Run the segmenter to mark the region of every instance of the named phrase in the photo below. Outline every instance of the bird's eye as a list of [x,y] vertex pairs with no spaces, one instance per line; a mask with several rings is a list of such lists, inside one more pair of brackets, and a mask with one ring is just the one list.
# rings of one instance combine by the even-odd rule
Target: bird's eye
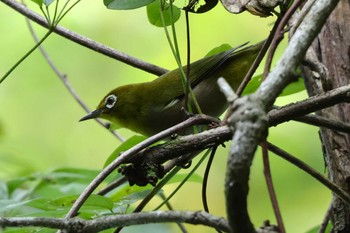
[[117,96],[112,94],[113,95],[109,95],[105,100],[105,105],[107,108],[111,108],[114,107],[115,104],[117,100]]

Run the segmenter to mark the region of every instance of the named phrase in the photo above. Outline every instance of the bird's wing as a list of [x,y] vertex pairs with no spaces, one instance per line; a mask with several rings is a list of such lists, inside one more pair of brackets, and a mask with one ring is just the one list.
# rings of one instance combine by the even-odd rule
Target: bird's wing
[[[204,79],[208,77],[214,72],[224,63],[238,52],[237,50],[241,48],[247,44],[248,42],[243,44],[219,54],[204,58],[195,62],[190,65],[190,73],[191,87],[193,88]],[[185,67],[186,71],[187,67]]]
[[[221,53],[211,56],[203,58],[195,62],[191,63],[190,68],[190,80],[192,89],[197,85],[204,79],[211,76],[209,75],[214,72],[225,62],[235,54],[239,51],[236,51],[244,46],[249,42],[243,44],[231,49]],[[177,73],[172,75],[168,73],[160,77],[152,82],[155,88],[157,84],[162,85],[161,88],[163,88],[162,100],[165,100],[165,107],[168,108],[182,99],[184,95],[184,89],[182,84],[181,86],[181,78],[179,68],[169,72]],[[186,75],[187,70],[187,66],[184,66],[184,71]],[[169,90],[164,89],[165,87],[169,88]]]

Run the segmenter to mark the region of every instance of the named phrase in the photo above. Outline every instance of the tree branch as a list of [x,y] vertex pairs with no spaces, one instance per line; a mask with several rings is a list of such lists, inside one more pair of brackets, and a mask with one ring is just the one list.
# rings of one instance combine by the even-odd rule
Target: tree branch
[[280,233],[286,233],[283,220],[282,216],[278,202],[276,192],[273,183],[271,171],[270,164],[269,160],[268,145],[267,141],[265,141],[260,144],[262,150],[263,164],[264,168],[263,170],[267,187],[272,205],[277,223],[278,228]]
[[335,193],[346,202],[350,205],[350,196],[342,189],[334,183],[312,168],[307,164],[283,150],[270,143],[268,143],[268,149],[274,153],[278,156],[288,161],[313,177],[328,188]]
[[327,92],[322,93],[316,96],[309,97],[308,99],[287,105],[282,107],[283,108],[275,109],[271,110],[268,115],[270,122],[273,122],[273,126],[292,119],[329,107],[333,106],[336,104],[344,102],[350,102],[350,85],[346,85],[332,90]]
[[178,223],[180,222],[192,224],[199,224],[210,227],[219,229],[225,232],[229,232],[229,228],[228,224],[224,218],[214,216],[206,212],[202,211],[193,212],[191,211],[156,211],[152,212],[146,212],[103,217],[92,220],[85,220],[77,218],[65,219],[48,218],[38,217],[24,217],[0,218],[0,227],[23,227],[30,226],[51,228],[56,229],[60,229],[64,231],[77,233],[96,232],[116,227],[165,222],[173,222]]
[[[117,51],[110,47],[106,46],[91,39],[71,31],[65,28],[60,26],[56,26],[53,31],[57,34],[80,45],[107,56],[120,61],[124,63],[140,69],[158,76],[163,74],[167,72],[168,70],[146,62],[136,58],[130,56],[124,53]],[[49,28],[49,26],[45,18],[44,18],[30,9],[14,0],[0,0],[2,2],[21,14],[25,16],[33,21],[46,28]]]
[[306,115],[308,116],[303,116],[294,118],[293,120],[316,126],[323,127],[330,129],[340,131],[338,132],[350,133],[350,124],[333,120],[328,118],[316,115]]
[[310,45],[321,29],[327,18],[338,2],[338,0],[317,0],[309,12],[305,17],[305,19],[300,25],[291,39],[289,44],[274,69],[254,94],[237,99],[231,107],[234,110],[232,115],[228,120],[231,129],[234,133],[228,159],[225,186],[226,204],[228,219],[230,225],[233,232],[242,232],[251,233],[255,232],[254,228],[250,220],[247,208],[247,197],[249,188],[248,183],[251,163],[258,143],[265,139],[267,134],[267,120],[266,111],[271,107],[275,100],[285,87],[291,82],[297,67],[304,56],[307,49]]

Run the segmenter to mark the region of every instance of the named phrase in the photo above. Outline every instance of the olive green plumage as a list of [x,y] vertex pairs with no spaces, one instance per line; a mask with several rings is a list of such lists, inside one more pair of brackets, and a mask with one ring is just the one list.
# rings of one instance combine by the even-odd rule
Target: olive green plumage
[[[179,69],[176,69],[161,76],[153,81],[142,83],[125,85],[117,88],[108,93],[101,101],[96,110],[83,117],[80,121],[99,117],[113,122],[122,127],[128,128],[136,132],[149,136],[159,132],[176,124],[186,119],[186,115],[182,108],[184,105],[184,92]],[[236,90],[252,64],[264,42],[258,44],[240,49],[242,46],[208,57],[199,60],[190,64],[190,79],[191,87],[195,95],[202,112],[215,117],[219,117],[227,108],[227,102],[224,96],[220,91],[216,81],[220,77],[224,77],[234,90]],[[186,74],[186,65],[184,68]]]

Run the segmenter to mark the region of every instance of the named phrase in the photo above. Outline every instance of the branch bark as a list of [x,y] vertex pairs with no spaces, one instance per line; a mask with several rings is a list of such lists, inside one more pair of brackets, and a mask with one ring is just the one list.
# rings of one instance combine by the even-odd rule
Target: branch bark
[[315,38],[331,12],[339,1],[337,0],[317,0],[294,34],[288,46],[278,62],[275,68],[268,76],[266,80],[262,83],[257,92],[247,97],[240,98],[231,106],[235,110],[229,120],[232,130],[234,131],[233,140],[228,160],[225,187],[227,214],[232,232],[245,232],[250,233],[255,231],[249,217],[247,206],[248,183],[251,163],[257,146],[266,136],[267,128],[266,113],[267,109],[271,108],[274,101],[286,85],[291,81],[295,71],[301,60],[304,56],[307,49]]
[[[349,55],[350,43],[350,31],[348,30],[350,26],[349,17],[350,19],[350,3],[346,0],[341,0],[339,4],[328,20],[323,29],[312,45],[305,57],[306,61],[303,71],[306,87],[310,96],[312,96],[327,90],[342,86],[350,83],[350,59]],[[332,130],[325,128],[320,128],[320,134],[324,152],[324,159],[326,163],[330,179],[349,194],[350,192],[350,134]],[[332,232],[339,233],[350,232],[350,206],[338,197],[333,195],[331,214],[333,224],[333,228]],[[344,103],[317,112],[318,115],[332,120],[346,123],[350,123],[350,105]]]
[[202,211],[193,212],[191,211],[155,211],[153,212],[146,212],[103,217],[92,220],[85,220],[77,218],[66,219],[62,219],[38,217],[24,217],[4,218],[0,218],[0,225],[2,228],[9,227],[19,227],[30,226],[51,228],[56,229],[60,229],[65,232],[79,233],[98,232],[108,229],[118,227],[135,225],[155,223],[175,222],[176,223],[180,222],[192,224],[199,224],[218,229],[225,232],[229,232],[229,227],[227,221],[223,218],[214,216],[206,212]]

